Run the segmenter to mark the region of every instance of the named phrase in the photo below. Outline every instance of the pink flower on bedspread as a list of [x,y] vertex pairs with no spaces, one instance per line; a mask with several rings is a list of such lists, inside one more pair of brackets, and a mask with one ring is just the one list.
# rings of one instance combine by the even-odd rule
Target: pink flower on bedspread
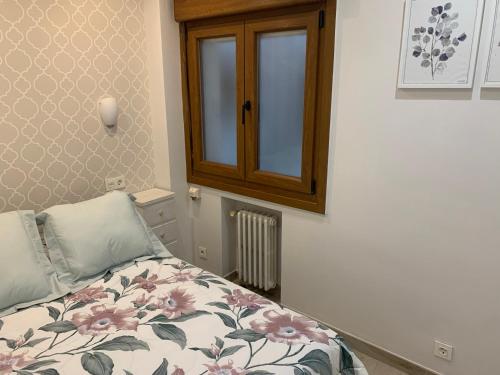
[[270,301],[254,293],[244,293],[238,289],[232,292],[232,294],[227,294],[222,297],[226,298],[229,305],[234,305],[238,307],[246,307],[255,310],[261,309],[262,305],[270,304]]
[[178,272],[173,272],[173,273],[174,282],[188,282],[196,278],[197,277],[190,272],[192,271],[182,271],[182,270]]
[[317,331],[318,326],[317,322],[313,321],[301,316],[293,316],[289,313],[285,313],[281,314],[273,310],[267,311],[262,315],[268,320],[255,320],[250,323],[252,329],[257,332],[264,334],[271,341],[279,343],[284,343],[289,345],[300,344],[307,344],[311,341],[328,344],[328,336],[323,332]]
[[150,293],[156,289],[158,285],[169,283],[165,280],[159,279],[158,275],[153,275],[146,279],[140,276],[138,276],[134,278],[133,282],[138,284],[139,287],[149,292]]
[[165,296],[160,298],[157,304],[158,308],[163,310],[163,314],[168,318],[171,319],[179,317],[182,314],[188,314],[196,311],[193,305],[195,301],[193,296],[185,291],[179,288],[175,288]]
[[134,306],[137,308],[143,307],[146,306],[150,302],[153,297],[154,296],[149,296],[147,299],[144,293],[142,295],[137,297],[133,302]]
[[171,374],[174,375],[185,375],[185,373],[183,369],[176,366],[175,365],[175,369],[173,373]]
[[118,309],[115,307],[106,307],[105,305],[91,306],[91,313],[75,313],[71,319],[73,323],[77,328],[79,333],[83,335],[89,335],[96,336],[115,332],[119,330],[137,330],[138,325],[138,321],[129,319],[136,315],[136,310],[132,308],[128,309]]
[[68,296],[67,299],[68,301],[77,302],[89,303],[103,299],[108,297],[108,294],[103,290],[105,289],[101,286],[97,287],[88,287]]
[[233,367],[233,361],[229,360],[227,364],[223,365],[216,363],[212,365],[208,364],[204,364],[208,369],[208,374],[211,375],[242,375],[246,374],[246,371]]
[[0,375],[11,374],[14,370],[18,370],[34,362],[31,358],[26,357],[26,354],[19,354],[15,355],[12,353],[8,353],[4,354],[0,353]]

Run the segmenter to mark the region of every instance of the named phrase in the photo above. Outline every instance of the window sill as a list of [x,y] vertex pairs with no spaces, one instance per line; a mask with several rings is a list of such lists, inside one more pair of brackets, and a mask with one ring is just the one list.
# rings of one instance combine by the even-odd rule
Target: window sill
[[298,193],[290,191],[283,191],[283,190],[242,181],[238,181],[225,178],[199,174],[194,174],[188,177],[188,182],[191,183],[216,189],[231,193],[262,200],[308,211],[321,214],[325,214],[325,208],[326,204],[325,195],[320,193],[310,194]]

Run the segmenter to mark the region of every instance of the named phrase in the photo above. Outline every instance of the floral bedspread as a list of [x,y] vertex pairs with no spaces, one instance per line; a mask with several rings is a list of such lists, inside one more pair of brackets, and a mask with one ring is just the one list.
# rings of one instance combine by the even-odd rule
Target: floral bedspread
[[206,374],[249,375],[288,374],[301,375],[318,374],[367,375],[366,371],[361,363],[334,332],[316,322],[295,313],[214,275],[173,258],[142,262],[105,278],[77,293],[48,304],[44,304],[21,311],[0,320],[0,374],[16,373],[22,375],[90,374],[95,375],[120,374],[150,374],[159,375]]

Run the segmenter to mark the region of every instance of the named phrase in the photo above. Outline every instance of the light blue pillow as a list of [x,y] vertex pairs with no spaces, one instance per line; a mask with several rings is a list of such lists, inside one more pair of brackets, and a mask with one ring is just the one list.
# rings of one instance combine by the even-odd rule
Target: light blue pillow
[[37,216],[38,221],[44,224],[44,234],[50,258],[56,270],[60,280],[64,283],[73,291],[79,290],[102,277],[109,271],[113,272],[131,265],[136,261],[149,259],[157,257],[170,257],[170,254],[137,212],[134,204],[126,193],[114,191],[96,199],[74,204],[55,206],[43,212]]
[[58,282],[56,273],[54,268],[45,254],[36,223],[34,211],[19,211],[0,214],[0,317],[14,312],[18,309],[28,307],[39,303],[52,301],[68,293],[69,289]]

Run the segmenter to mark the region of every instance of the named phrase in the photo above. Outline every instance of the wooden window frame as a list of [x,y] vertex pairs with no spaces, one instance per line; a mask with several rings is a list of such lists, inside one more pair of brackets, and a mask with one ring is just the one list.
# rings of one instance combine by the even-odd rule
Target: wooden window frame
[[[251,84],[245,84],[245,99],[251,101],[253,109],[248,113],[248,119],[246,128],[246,177],[247,181],[265,185],[275,186],[285,190],[292,190],[310,194],[313,188],[312,184],[313,178],[310,167],[313,163],[314,153],[315,102],[316,98],[317,72],[318,37],[319,30],[317,13],[311,11],[306,13],[288,14],[282,18],[276,17],[269,19],[250,20],[245,25],[245,50],[247,54],[245,69],[245,82]],[[301,177],[286,176],[259,169],[259,144],[258,135],[259,131],[258,120],[259,116],[258,73],[258,66],[259,62],[257,50],[258,34],[262,33],[299,30],[307,29],[307,46],[304,103],[303,135]]]
[[[219,26],[207,28],[203,27],[194,28],[189,34],[187,42],[188,75],[193,78],[189,80],[189,86],[191,102],[191,130],[193,135],[192,140],[192,155],[193,169],[198,171],[220,176],[225,176],[242,180],[245,176],[245,168],[244,164],[245,160],[244,147],[245,137],[244,128],[235,124],[237,137],[236,136],[237,164],[235,167],[204,160],[203,155],[203,145],[204,141],[202,119],[202,104],[200,96],[196,93],[201,93],[200,60],[196,58],[198,55],[198,40],[223,37],[235,37],[236,41],[236,79],[237,103],[243,103],[245,94],[244,89],[244,49],[243,40],[244,42],[244,27],[240,24],[230,23]],[[241,112],[236,110],[237,122],[239,125],[242,120],[242,116]]]
[[[221,7],[220,12],[214,11],[209,14],[214,18],[199,19],[200,12],[195,12],[191,19],[186,13],[181,20],[180,27],[181,62],[185,139],[187,178],[188,182],[301,209],[324,214],[326,207],[326,201],[332,92],[336,4],[336,0],[266,0],[267,10],[263,12],[248,5],[250,12],[226,16],[234,13]],[[211,169],[210,163],[201,160],[199,142],[194,141],[195,137],[199,139],[199,135],[193,134],[200,129],[192,109],[196,104],[200,110],[200,103],[192,102],[190,93],[193,85],[191,81],[193,64],[188,61],[188,49],[190,45],[187,31],[206,26],[228,25],[247,20],[258,20],[302,13],[317,11],[319,23],[323,22],[322,28],[318,27],[318,52],[317,79],[314,96],[315,100],[315,124],[314,131],[309,140],[313,145],[312,168],[305,171],[306,177],[311,176],[309,184],[298,183],[302,189],[288,190],[281,184],[284,176],[280,176],[279,183],[267,184],[259,179],[250,179],[248,150],[244,149],[247,172],[246,178],[241,178],[240,162],[237,169],[233,177],[218,174],[219,168]],[[210,9],[217,9],[217,3],[244,3],[238,0],[210,0]],[[272,9],[273,3],[290,3],[288,7]],[[183,6],[190,5],[188,0],[175,0],[175,7],[181,2]],[[238,121],[242,121],[238,110]],[[245,1],[256,4],[260,2]],[[200,1],[191,0],[194,4]],[[295,5],[299,3],[307,5]],[[245,127],[247,133],[249,127]],[[240,157],[238,150],[238,162]],[[268,174],[268,178],[274,177]]]

